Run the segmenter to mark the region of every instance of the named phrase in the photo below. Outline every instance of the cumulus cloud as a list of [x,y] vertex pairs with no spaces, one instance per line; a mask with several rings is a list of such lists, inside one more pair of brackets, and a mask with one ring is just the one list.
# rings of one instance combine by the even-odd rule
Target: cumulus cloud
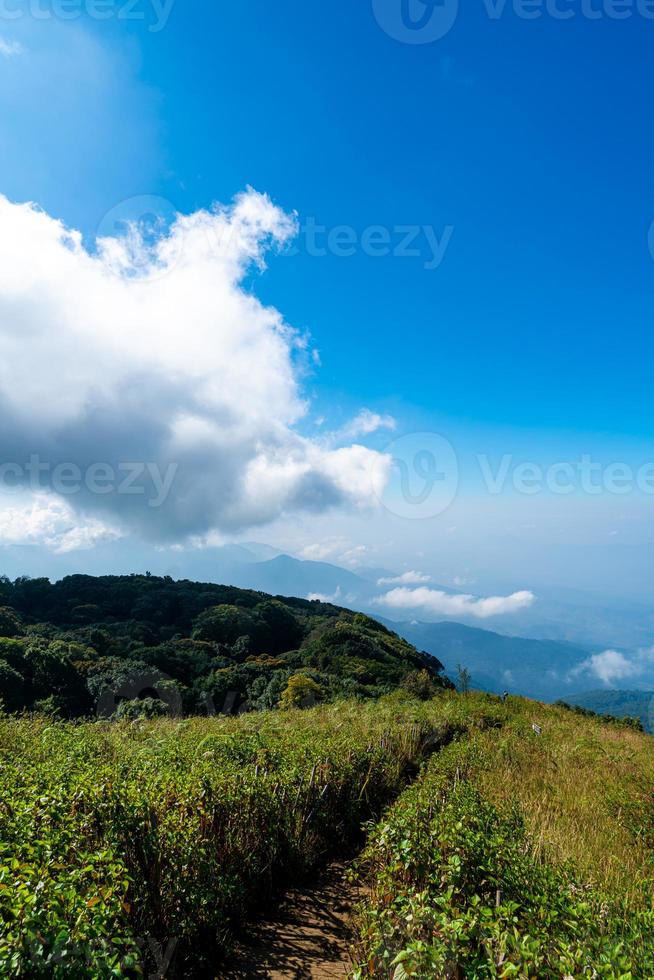
[[606,687],[611,687],[625,680],[639,676],[651,669],[654,658],[654,648],[642,648],[630,657],[619,651],[609,649],[592,655],[576,667],[570,674],[570,679],[574,679],[584,675],[600,680]]
[[612,650],[607,650],[591,656],[572,672],[573,677],[585,673],[593,675],[609,687],[616,682],[634,676],[640,672],[639,667],[628,659],[625,655],[618,651]]
[[413,589],[400,587],[390,591],[374,600],[377,604],[386,606],[394,610],[404,610],[419,611],[428,615],[461,616],[470,616],[480,619],[517,612],[531,606],[535,598],[531,591],[520,591],[507,596],[487,597],[483,598],[465,594],[449,594],[442,591],[421,587]]
[[56,553],[64,553],[92,548],[101,543],[121,538],[121,532],[94,518],[80,520],[63,500],[50,496],[39,496],[32,499],[22,500],[0,510],[0,545],[43,545]]
[[[264,269],[267,252],[283,246],[295,234],[297,221],[250,188],[229,206],[174,217],[169,227],[145,230],[131,223],[120,237],[104,237],[90,250],[79,235],[31,204],[16,205],[0,195],[0,457],[24,465],[26,455],[35,454],[50,467],[69,462],[85,470],[100,461],[116,468],[127,462],[149,462],[163,473],[175,467],[174,483],[161,506],[139,493],[92,493],[85,488],[65,502],[85,519],[94,517],[158,540],[183,540],[215,530],[234,532],[302,511],[316,514],[333,507],[365,507],[375,501],[389,472],[391,460],[358,444],[334,448],[300,434],[297,427],[308,409],[300,384],[308,355],[306,339],[290,327],[276,309],[263,305],[245,285],[251,269]],[[44,472],[37,488],[52,493],[54,484]]]
[[363,409],[340,430],[337,434],[338,438],[343,439],[353,439],[370,435],[382,429],[394,431],[397,426],[396,420],[391,415],[383,415],[373,412],[368,409]]
[[430,576],[418,571],[411,570],[393,577],[380,578],[376,581],[378,585],[416,585],[425,584],[430,581]]

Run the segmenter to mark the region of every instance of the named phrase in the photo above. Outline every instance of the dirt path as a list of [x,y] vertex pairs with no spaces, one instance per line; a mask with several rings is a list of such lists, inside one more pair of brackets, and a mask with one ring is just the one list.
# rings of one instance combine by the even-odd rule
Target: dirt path
[[231,968],[221,974],[220,980],[311,980],[345,980],[350,962],[348,951],[352,936],[351,918],[354,907],[364,894],[344,880],[345,864],[333,864],[320,874],[313,886],[292,890],[281,903],[277,912],[265,920],[251,925],[248,940],[239,947]]

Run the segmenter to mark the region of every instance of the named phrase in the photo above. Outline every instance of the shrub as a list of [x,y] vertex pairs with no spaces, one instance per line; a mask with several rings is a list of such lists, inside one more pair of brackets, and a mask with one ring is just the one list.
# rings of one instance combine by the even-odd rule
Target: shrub
[[375,707],[356,704],[218,718],[77,723],[34,717],[0,717],[0,971],[1,977],[73,979],[156,975],[149,949],[174,945],[175,961],[171,976],[215,976],[216,956],[228,957],[233,935],[251,912],[359,835],[362,821],[376,815],[404,787],[408,766],[420,763],[428,735],[443,724],[454,706],[443,701],[436,710],[408,702],[400,707],[383,703]]
[[410,695],[422,700],[427,700],[436,694],[437,689],[433,682],[431,677],[425,669],[418,671],[413,671],[407,674],[402,682],[402,688],[407,691]]
[[117,708],[114,717],[118,720],[124,719],[128,720],[143,719],[148,719],[167,716],[169,712],[169,705],[165,702],[155,698],[149,697],[141,699],[125,700],[120,703]]
[[281,708],[286,709],[293,707],[302,708],[311,707],[322,700],[324,693],[322,688],[310,677],[304,674],[299,673],[291,676],[279,702]]

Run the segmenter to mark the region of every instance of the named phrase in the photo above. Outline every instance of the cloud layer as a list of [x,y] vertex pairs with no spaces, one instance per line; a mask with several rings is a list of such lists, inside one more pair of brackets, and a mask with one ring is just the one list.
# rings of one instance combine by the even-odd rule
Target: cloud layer
[[421,585],[430,582],[430,576],[415,570],[411,570],[396,576],[379,578],[376,583],[379,585]]
[[[295,220],[273,205],[268,197],[249,190],[236,198],[233,205],[176,217],[170,227],[144,230],[139,224],[128,225],[122,237],[101,239],[90,252],[80,236],[32,205],[17,205],[0,196],[0,461],[23,464],[31,453],[51,467],[68,462],[85,469],[101,461],[115,468],[126,462],[150,462],[162,470],[177,466],[174,483],[164,505],[153,507],[139,494],[91,493],[84,487],[65,501],[77,512],[156,539],[178,540],[215,529],[232,532],[299,511],[320,512],[335,506],[363,507],[375,499],[371,479],[384,480],[385,460],[360,444],[333,448],[300,435],[297,426],[307,410],[300,383],[308,346],[275,309],[262,305],[243,283],[253,267],[263,269],[266,252],[284,245],[295,233]],[[39,486],[47,492],[53,489],[45,472]]]
[[473,617],[483,619],[501,615],[514,613],[531,606],[535,599],[534,593],[527,591],[520,591],[504,597],[500,596],[483,598],[465,594],[452,594],[424,587],[412,589],[399,586],[374,600],[378,604],[393,609],[425,614],[431,616]]
[[652,669],[654,665],[654,647],[640,649],[629,655],[613,649],[608,649],[590,656],[571,672],[570,679],[586,676],[600,680],[607,687],[612,687],[634,678],[651,677]]
[[14,501],[11,505],[0,509],[0,545],[42,545],[55,553],[63,554],[73,551],[88,549],[105,542],[117,539],[121,535],[96,518],[80,519],[66,502],[53,496],[39,495],[32,499]]

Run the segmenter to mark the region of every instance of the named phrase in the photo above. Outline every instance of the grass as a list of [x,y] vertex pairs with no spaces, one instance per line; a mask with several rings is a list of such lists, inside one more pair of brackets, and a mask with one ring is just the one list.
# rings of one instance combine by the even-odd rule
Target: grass
[[138,976],[172,950],[178,975],[202,975],[218,957],[228,957],[233,935],[254,910],[336,852],[359,838],[361,825],[397,796],[425,757],[446,740],[500,709],[482,705],[472,712],[454,697],[444,696],[424,704],[396,696],[374,703],[351,702],[304,711],[265,712],[230,718],[122,722],[54,722],[38,716],[0,718],[0,975],[8,977]]
[[[361,912],[358,977],[506,977],[642,977],[654,975],[652,826],[654,819],[652,800],[654,753],[648,736],[532,702],[510,698],[508,720],[502,727],[476,731],[432,758],[422,778],[401,796],[371,833],[360,867],[371,886],[370,898]],[[474,705],[478,696],[461,699]]]
[[254,913],[330,859],[366,842],[359,868],[371,887],[360,920],[357,978],[533,978],[654,976],[654,755],[650,736],[516,697],[502,703],[491,695],[445,693],[422,703],[397,693],[373,703],[352,701],[306,710],[269,711],[238,716],[125,722],[58,722],[39,716],[0,716],[0,975],[4,977],[136,977],[153,973],[189,977],[229,973],[232,943]]
[[[560,864],[571,860],[581,872],[611,894],[638,902],[643,894],[651,895],[654,888],[654,744],[652,737],[594,719],[581,718],[565,710],[515,698],[510,723],[488,737],[489,745],[475,779],[483,795],[496,804],[515,799],[520,805],[536,852]],[[542,736],[536,736],[531,729],[532,723],[542,726]]]

